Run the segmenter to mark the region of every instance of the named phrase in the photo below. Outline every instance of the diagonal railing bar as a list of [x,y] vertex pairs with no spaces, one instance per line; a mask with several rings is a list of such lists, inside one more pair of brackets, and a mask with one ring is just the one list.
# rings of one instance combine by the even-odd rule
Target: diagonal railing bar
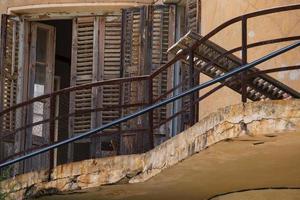
[[255,66],[265,62],[288,51],[300,46],[300,41],[293,44],[280,49],[273,52],[259,59],[235,69],[221,76],[192,88],[186,91],[155,104],[152,105],[134,113],[118,119],[100,127],[93,129],[82,134],[77,135],[65,140],[56,143],[48,146],[27,154],[18,158],[0,164],[0,169],[30,158],[48,151],[53,150],[61,146],[74,142],[98,133],[106,129],[116,125],[134,118],[149,112],[157,108],[175,101],[181,98],[199,91],[221,81],[223,81],[235,75],[245,71]]

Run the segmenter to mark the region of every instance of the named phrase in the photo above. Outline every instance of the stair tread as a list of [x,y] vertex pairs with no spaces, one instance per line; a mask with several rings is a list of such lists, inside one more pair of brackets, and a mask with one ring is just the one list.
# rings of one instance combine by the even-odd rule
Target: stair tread
[[[226,53],[228,51],[208,40],[203,43],[199,45],[194,55],[197,60],[196,67],[198,67],[202,73],[207,75],[212,78],[215,78],[221,74],[220,72],[228,72],[234,68],[239,67],[242,63],[241,59],[231,53],[218,60],[214,62],[212,66],[206,67],[204,63],[211,63],[215,59]],[[272,99],[280,99],[284,98],[282,94],[278,91],[283,91],[289,95],[296,97],[300,97],[300,93],[296,91],[272,77],[264,74],[261,74],[249,81],[254,89],[258,92]],[[194,32],[190,31],[168,50],[168,52],[176,55],[182,51],[192,46],[202,38],[202,36]],[[248,94],[248,98],[255,101],[257,95],[252,95]],[[248,72],[253,73],[261,70],[255,68],[251,68]],[[238,92],[241,92],[240,88],[228,86]],[[189,62],[188,57],[186,57],[185,62],[187,63]],[[199,66],[201,62],[201,68]],[[220,73],[214,73],[218,71]]]

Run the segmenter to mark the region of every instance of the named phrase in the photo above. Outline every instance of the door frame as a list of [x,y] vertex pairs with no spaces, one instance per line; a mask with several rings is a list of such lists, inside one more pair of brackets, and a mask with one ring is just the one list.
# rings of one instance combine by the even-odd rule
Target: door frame
[[[46,70],[45,73],[47,74],[45,82],[45,86],[44,93],[48,93],[53,92],[54,81],[55,59],[55,48],[56,34],[55,27],[40,23],[36,22],[30,22],[29,25],[28,37],[29,41],[28,61],[27,74],[27,83],[25,87],[27,87],[26,94],[28,100],[34,97],[34,91],[35,73],[37,62],[36,58],[37,44],[37,34],[38,28],[45,30],[48,32],[46,48],[50,50],[46,54],[46,58],[45,62],[46,66]],[[50,136],[49,125],[45,124],[43,126],[42,137],[33,135],[32,127],[26,129],[25,148],[26,149],[32,148],[35,145],[46,143],[50,143]],[[48,153],[45,153],[39,157],[41,163],[39,167],[45,167],[50,165]],[[27,124],[32,123],[33,119],[33,105],[30,105],[27,109],[26,113],[26,118]],[[50,101],[48,100],[43,102],[45,110],[43,112],[43,118],[49,118],[49,113]],[[29,162],[25,162],[25,171],[31,171],[34,165],[31,158],[27,161]]]

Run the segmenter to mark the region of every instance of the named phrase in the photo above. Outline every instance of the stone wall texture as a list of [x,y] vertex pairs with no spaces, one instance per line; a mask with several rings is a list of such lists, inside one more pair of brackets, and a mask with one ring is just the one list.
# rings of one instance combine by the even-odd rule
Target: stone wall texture
[[0,183],[1,192],[9,193],[10,199],[21,199],[48,194],[91,188],[109,184],[128,183],[136,183],[145,181],[159,173],[163,170],[170,167],[183,160],[220,141],[230,138],[238,137],[245,134],[250,135],[271,134],[285,132],[299,132],[300,128],[300,100],[292,100],[270,101],[265,101],[234,105],[221,108],[216,112],[212,113],[187,130],[158,146],[154,149],[144,154],[112,157],[87,160],[58,166],[50,172],[46,170],[44,171],[34,172],[18,176]]

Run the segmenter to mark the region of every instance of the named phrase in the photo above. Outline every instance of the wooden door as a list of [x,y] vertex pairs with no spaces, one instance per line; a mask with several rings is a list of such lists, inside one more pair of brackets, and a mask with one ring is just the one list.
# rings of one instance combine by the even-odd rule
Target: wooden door
[[[29,72],[28,92],[29,99],[49,93],[53,92],[54,79],[55,45],[55,28],[48,25],[33,22],[31,23],[30,40],[30,49]],[[50,143],[50,138],[49,123],[44,123],[32,127],[27,130],[26,144],[26,148],[31,148],[44,145]],[[27,113],[27,124],[38,122],[49,118],[50,108],[50,100],[44,100],[39,102],[36,102],[29,106]],[[48,152],[35,157],[31,159],[25,164],[26,171],[48,168],[50,163],[50,153]]]

